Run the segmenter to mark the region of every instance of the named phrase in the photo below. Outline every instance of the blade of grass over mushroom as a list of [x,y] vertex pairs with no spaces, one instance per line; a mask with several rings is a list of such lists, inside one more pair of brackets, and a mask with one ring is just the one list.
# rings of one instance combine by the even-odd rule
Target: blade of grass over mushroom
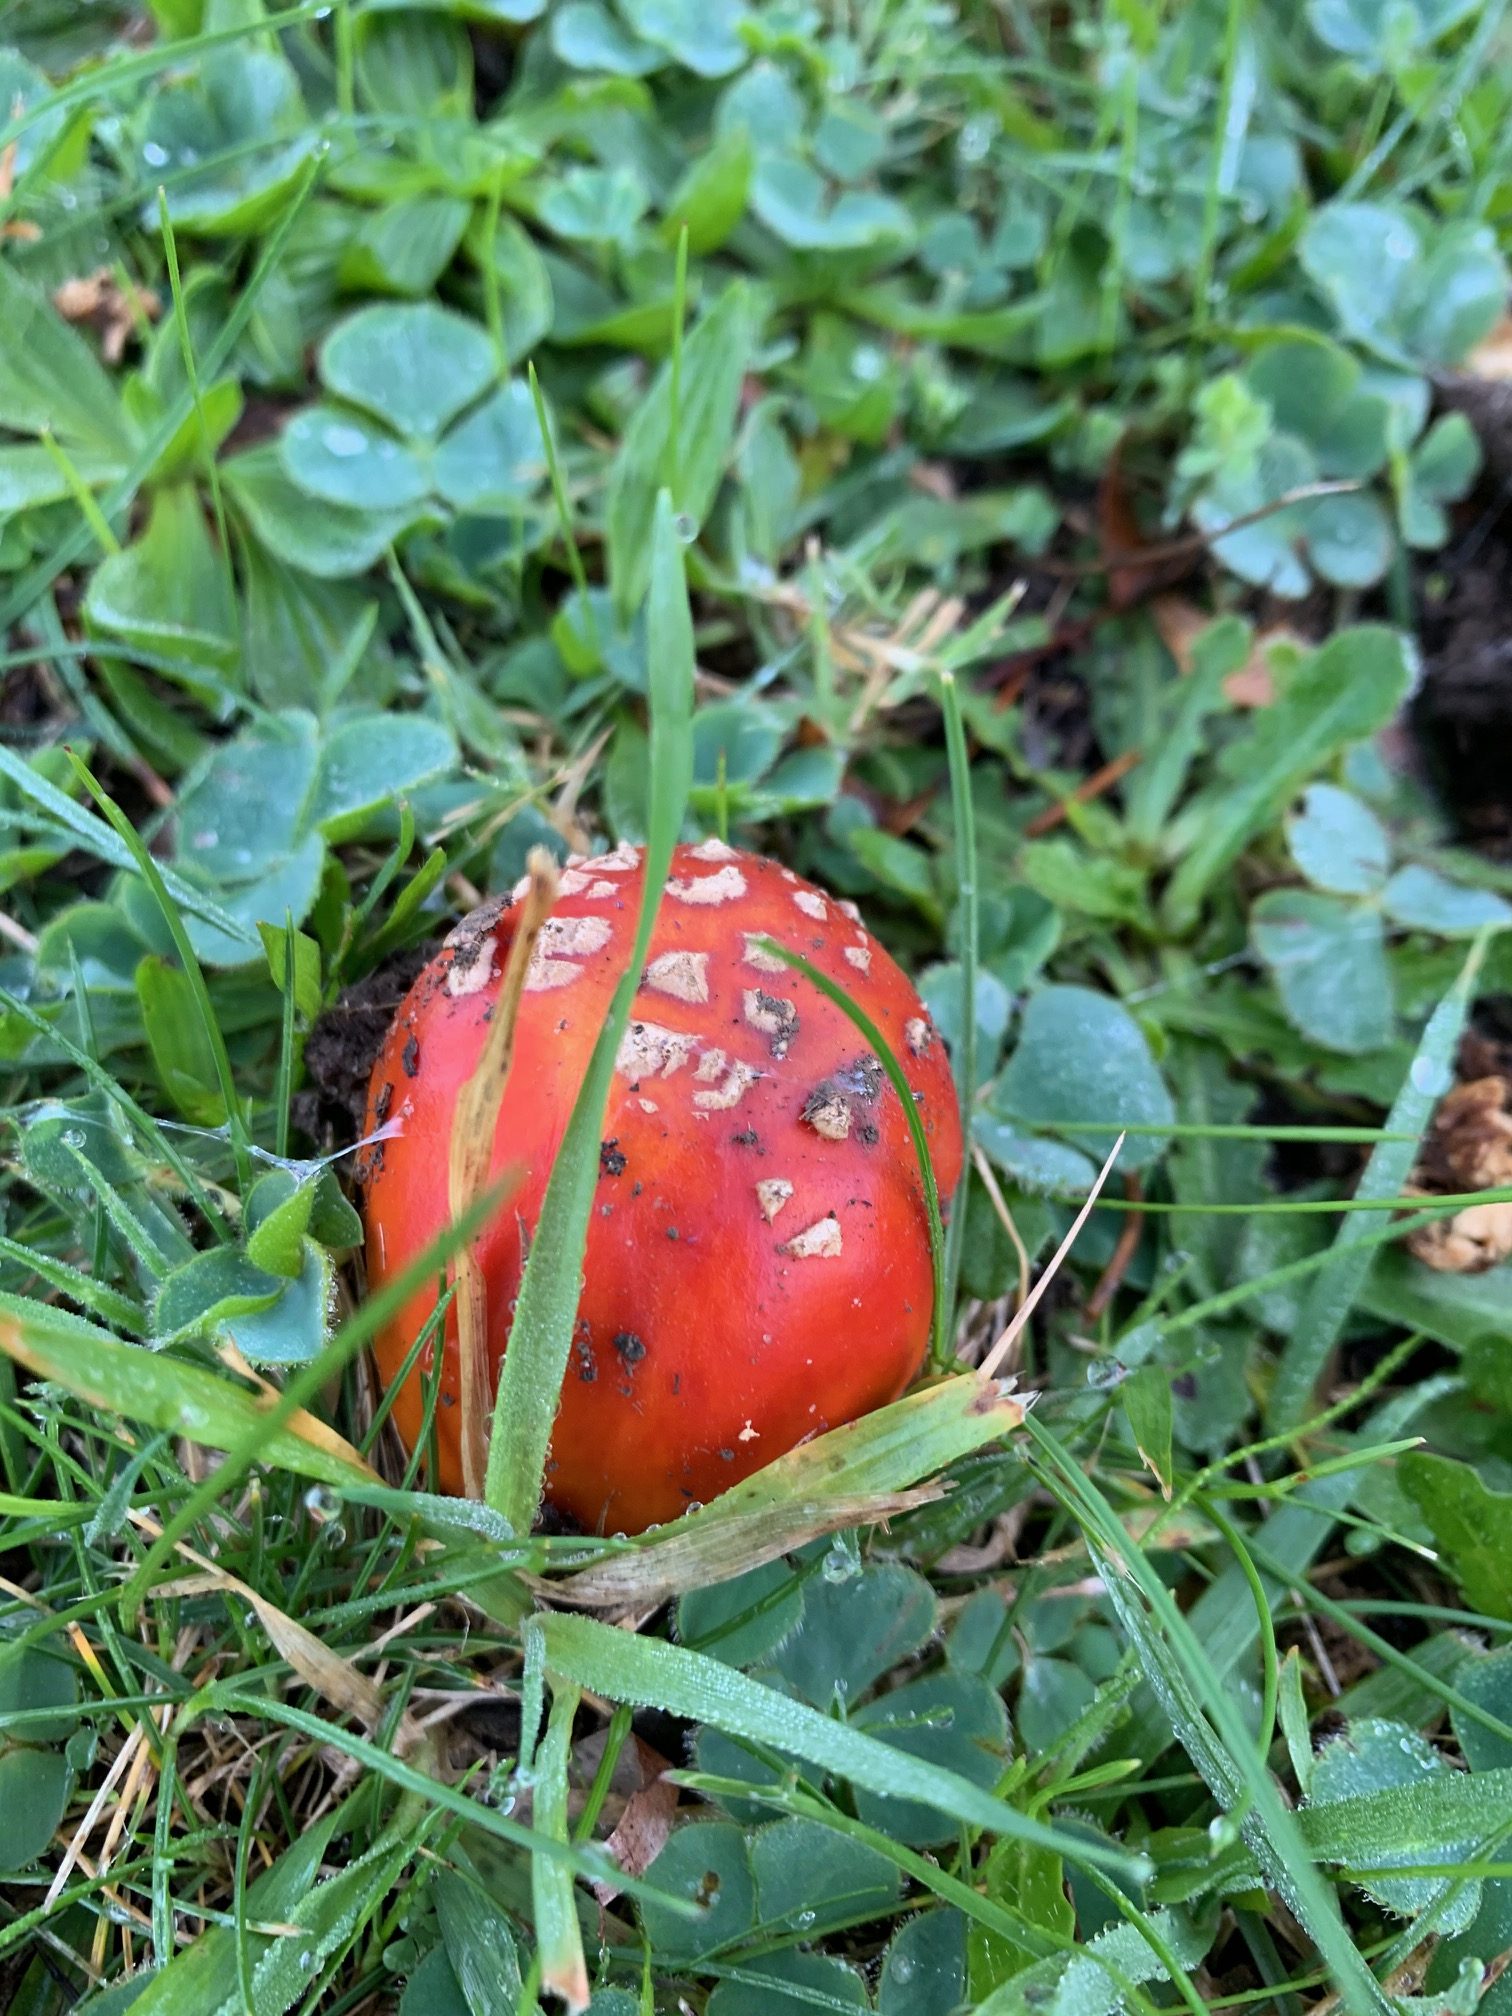
[[771,1689],[715,1659],[659,1639],[631,1634],[585,1616],[556,1613],[541,1620],[549,1671],[554,1677],[632,1706],[650,1706],[789,1753],[881,1796],[918,1801],[967,1825],[1051,1849],[1078,1866],[1095,1865],[1129,1876],[1144,1868],[1143,1859],[1107,1843],[1091,1841],[1039,1822],[953,1771],[924,1762]]
[[[945,669],[939,675],[949,770],[957,875],[959,947],[962,997],[961,1042],[953,1060],[964,1139],[971,1140],[971,1118],[977,1091],[977,974],[979,961],[980,915],[975,815],[971,792],[970,760],[958,687],[953,673]],[[966,1216],[965,1201],[970,1179],[970,1161],[965,1162],[946,1238],[943,1284],[940,1291],[947,1323],[953,1321],[959,1281]]]
[[[512,1169],[407,1267],[366,1298],[316,1356],[296,1370],[274,1400],[257,1400],[254,1422],[225,1447],[225,1460],[194,1488],[165,1525],[163,1535],[145,1555],[123,1593],[122,1602],[128,1608],[142,1597],[171,1551],[255,1463],[265,1460],[266,1438],[313,1408],[325,1387],[421,1286],[432,1283],[450,1259],[504,1202],[519,1179]],[[154,1361],[181,1371],[182,1362],[163,1355]],[[375,1474],[362,1464],[362,1481],[375,1482]],[[147,1355],[133,1351],[134,1360]]]
[[657,499],[648,608],[650,731],[648,821],[641,909],[631,957],[595,1046],[535,1225],[500,1377],[485,1483],[485,1501],[505,1516],[517,1532],[529,1531],[539,1505],[547,1453],[575,1323],[587,1229],[598,1168],[600,1128],[619,1047],[625,1034],[691,787],[694,648],[683,556],[667,492]]
[[[1401,1192],[1416,1159],[1417,1145],[1440,1095],[1454,1083],[1454,1062],[1488,940],[1484,930],[1472,945],[1456,983],[1430,1017],[1405,1080],[1386,1122],[1389,1133],[1408,1138],[1381,1142],[1374,1148],[1356,1191],[1357,1201],[1394,1197]],[[1281,1352],[1267,1412],[1271,1428],[1293,1427],[1303,1416],[1369,1272],[1375,1253],[1364,1237],[1366,1220],[1358,1214],[1346,1215],[1326,1261],[1300,1311],[1293,1332]]]
[[754,1569],[825,1533],[874,1521],[941,1495],[942,1486],[913,1487],[962,1457],[1018,1429],[1024,1406],[976,1374],[946,1379],[795,1448],[707,1505],[616,1554],[549,1585],[554,1597],[588,1608],[644,1605]]
[[1318,1873],[1296,1815],[1287,1807],[1231,1692],[1213,1666],[1199,1637],[1139,1547],[1132,1542],[1102,1494],[1046,1426],[1029,1416],[1026,1428],[1042,1459],[1032,1466],[1113,1569],[1104,1579],[1116,1612],[1175,1735],[1225,1813],[1232,1816],[1269,1882],[1312,1937],[1332,1973],[1343,2007],[1355,2016],[1389,2016],[1391,2004],[1347,1931],[1336,1895]]
[[[515,1033],[528,964],[559,889],[555,861],[544,848],[533,849],[527,861],[528,886],[511,943],[492,1018],[478,1063],[458,1094],[449,1140],[449,1210],[454,1220],[465,1215],[486,1187],[500,1110],[513,1057]],[[483,1496],[491,1397],[486,1281],[472,1241],[460,1248],[454,1261],[461,1396],[460,1430],[465,1488],[469,1497]]]
[[[571,1867],[542,1856],[532,1856],[530,1873],[543,1988],[560,1998],[574,2015],[588,2006],[590,1989],[574,1895]],[[547,1732],[535,1759],[534,1826],[540,1835],[565,1846],[568,1841],[568,1776],[573,1720],[581,1697],[578,1688],[568,1685],[554,1690]]]
[[877,1025],[846,991],[805,958],[775,938],[764,937],[755,942],[801,974],[850,1019],[879,1060],[904,1111],[919,1166],[929,1232],[933,1285],[933,1308],[931,1322],[931,1363],[939,1370],[950,1358],[945,1275],[945,1242],[939,1193],[924,1127],[909,1082],[896,1055]]

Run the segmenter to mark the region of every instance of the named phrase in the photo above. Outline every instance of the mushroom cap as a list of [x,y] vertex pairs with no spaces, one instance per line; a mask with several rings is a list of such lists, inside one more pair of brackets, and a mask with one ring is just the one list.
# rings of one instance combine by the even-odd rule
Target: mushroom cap
[[[962,1170],[962,1132],[948,1059],[914,987],[851,910],[774,862],[711,841],[678,847],[606,1107],[578,1317],[548,1464],[547,1499],[589,1531],[637,1531],[709,1499],[807,1438],[895,1399],[917,1373],[928,1341],[933,1291],[926,1209],[916,1154],[900,1099],[852,1022],[812,984],[751,941],[767,935],[802,953],[871,1015],[902,1064],[919,1106],[941,1195],[948,1198]],[[526,1248],[596,1038],[632,949],[643,883],[640,850],[569,861],[529,967],[492,1152],[491,1179],[515,1169],[519,1186],[478,1240],[495,1368],[506,1343]],[[371,1076],[365,1179],[368,1277],[376,1288],[413,1261],[446,1228],[449,1137],[457,1095],[477,1063],[502,977],[517,899],[483,905],[456,928],[403,1001]],[[459,1362],[454,1320],[447,1322],[436,1417],[442,1489],[461,1491]],[[391,1384],[436,1302],[427,1285],[377,1337],[380,1374]],[[395,1422],[411,1446],[419,1433],[430,1344],[395,1402]]]

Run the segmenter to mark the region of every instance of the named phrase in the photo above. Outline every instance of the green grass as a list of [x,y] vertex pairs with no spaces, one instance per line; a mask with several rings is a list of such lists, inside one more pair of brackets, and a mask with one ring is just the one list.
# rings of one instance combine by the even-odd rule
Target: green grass
[[[1434,1273],[1402,1241],[1504,1186],[1415,1187],[1422,1140],[1470,1030],[1495,1038],[1512,988],[1512,875],[1391,752],[1428,600],[1500,538],[1473,428],[1433,402],[1505,311],[1512,212],[1512,16],[1504,4],[765,6],[565,0],[417,7],[0,1],[0,2007],[19,2016],[515,2016],[590,2000],[594,2016],[1261,2009],[1509,2016],[1512,1936],[1512,1271]],[[673,844],[710,833],[771,854],[849,898],[921,985],[992,1174],[929,1214],[935,1297],[930,1375],[908,1396],[643,1537],[561,1535],[536,1520],[627,988],[608,1019],[532,1240],[480,1504],[433,1495],[430,1435],[399,1451],[364,1353],[402,1294],[438,1277],[501,1200],[485,1196],[401,1282],[368,1296],[331,1032],[539,846],[648,845],[638,972]],[[1109,1187],[1015,1348],[1018,1400],[975,1378],[1121,1133]],[[156,296],[115,357],[53,294],[99,270]],[[1240,705],[1230,682],[1264,662],[1268,703]]]

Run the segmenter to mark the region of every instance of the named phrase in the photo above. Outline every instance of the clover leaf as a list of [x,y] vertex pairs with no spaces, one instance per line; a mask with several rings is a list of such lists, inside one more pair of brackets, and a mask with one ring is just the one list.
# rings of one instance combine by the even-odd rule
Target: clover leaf
[[1422,378],[1390,368],[1367,367],[1329,338],[1277,339],[1260,345],[1242,372],[1225,374],[1198,395],[1194,436],[1177,462],[1178,487],[1191,484],[1190,515],[1214,540],[1215,555],[1237,576],[1291,599],[1306,593],[1314,574],[1339,587],[1374,586],[1390,565],[1396,541],[1392,521],[1379,494],[1367,488],[1311,497],[1296,494],[1326,482],[1366,483],[1391,465],[1399,471],[1399,513],[1405,534],[1424,544],[1448,531],[1437,499],[1462,494],[1470,479],[1458,429],[1428,452],[1421,473],[1404,451],[1424,422],[1428,390]]
[[65,1752],[53,1746],[65,1740],[75,1725],[76,1684],[71,1666],[39,1648],[0,1645],[0,1810],[5,1816],[5,1832],[0,1844],[0,1876],[20,1871],[45,1851],[63,1816],[74,1778]]
[[1384,355],[1436,364],[1456,364],[1490,331],[1505,306],[1509,275],[1489,228],[1465,221],[1429,224],[1425,214],[1405,206],[1337,200],[1315,211],[1299,239],[1298,254],[1303,270],[1334,311],[1342,331]]
[[479,325],[432,302],[371,306],[345,319],[328,338],[319,357],[322,380],[332,397],[298,413],[285,428],[278,451],[284,473],[303,495],[354,512],[418,516],[430,499],[459,511],[503,514],[533,494],[545,472],[532,396],[520,382],[497,385],[498,363],[491,341]]
[[1308,1037],[1327,1048],[1352,1055],[1382,1048],[1394,1032],[1392,992],[1379,911],[1324,893],[1285,889],[1265,892],[1251,909],[1251,936],[1256,952],[1270,970],[1288,1019]]
[[200,959],[217,966],[239,966],[262,956],[254,926],[267,924],[281,931],[288,915],[299,925],[315,902],[330,845],[358,837],[404,793],[445,773],[456,760],[456,745],[449,730],[428,716],[343,712],[320,725],[304,710],[288,709],[260,720],[217,747],[186,781],[180,796],[176,863],[187,878],[213,892],[222,909],[250,929],[240,941],[200,919],[186,917],[186,927]]
[[209,56],[194,75],[151,99],[139,146],[145,187],[165,186],[170,214],[178,228],[212,236],[240,237],[254,232],[273,219],[317,142],[292,65],[270,49],[236,47]]

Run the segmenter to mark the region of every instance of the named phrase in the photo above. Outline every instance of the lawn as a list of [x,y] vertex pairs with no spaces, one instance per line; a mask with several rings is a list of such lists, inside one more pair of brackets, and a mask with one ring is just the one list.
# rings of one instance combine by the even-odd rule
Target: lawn
[[[0,0],[0,2009],[14,2016],[522,2016],[563,2007],[600,2016],[1101,2016],[1163,2009],[1512,2016],[1512,700],[1505,585],[1512,571],[1512,8],[1498,0],[309,0]],[[580,1311],[626,1152],[603,1124],[653,943],[698,861],[856,922],[850,963],[742,911],[774,1073],[825,1029],[839,1062],[809,1130],[893,1155],[887,1245],[916,1262],[921,1292],[816,1323],[814,1390],[903,1332],[910,1393],[798,1446],[639,1534],[574,1515],[556,1410],[587,1407]],[[372,1066],[407,988],[461,918],[514,889],[517,944],[470,1089],[429,1150],[433,1220],[385,1205],[408,1267],[363,1240],[402,1148]],[[559,911],[524,964],[569,857],[634,865],[634,903],[525,1216],[511,1047],[602,943]],[[683,1218],[713,1275],[688,1317],[690,1366],[729,1320],[750,1240]],[[495,1403],[478,1286],[502,1224],[525,1271]],[[718,1050],[688,1167],[722,1170],[745,1081]],[[797,1273],[847,1265],[833,1213],[784,1245]],[[628,1393],[658,1367],[629,1328],[613,1337]],[[443,1319],[459,1341],[463,1405],[431,1362]],[[960,1101],[965,1173],[930,1203]],[[793,1191],[774,1162],[756,1191],[769,1226]],[[708,999],[701,950],[662,991]]]

